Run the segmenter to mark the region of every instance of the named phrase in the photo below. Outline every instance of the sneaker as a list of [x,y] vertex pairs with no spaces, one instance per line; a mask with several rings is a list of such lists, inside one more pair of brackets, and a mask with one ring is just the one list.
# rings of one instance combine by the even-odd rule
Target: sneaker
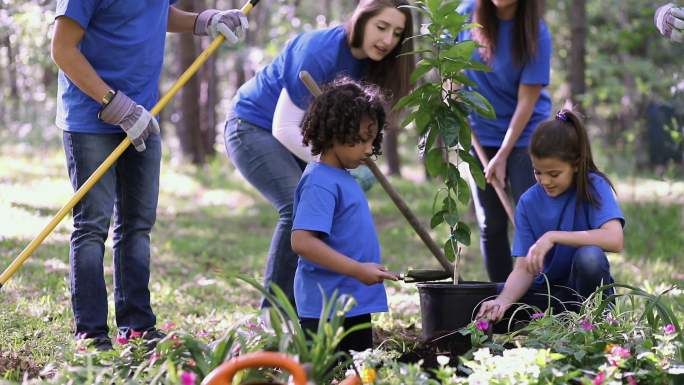
[[153,327],[142,333],[142,339],[148,342],[146,344],[149,350],[153,350],[156,346],[158,342],[165,338],[167,335],[164,333]]
[[100,352],[104,352],[113,350],[113,348],[111,340],[107,337],[97,337],[93,338],[89,338],[88,346],[91,347],[95,348],[96,350]]

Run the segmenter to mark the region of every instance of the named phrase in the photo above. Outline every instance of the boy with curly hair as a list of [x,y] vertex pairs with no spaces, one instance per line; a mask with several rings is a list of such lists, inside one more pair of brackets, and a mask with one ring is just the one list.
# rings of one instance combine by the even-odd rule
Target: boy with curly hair
[[[295,279],[295,301],[303,329],[315,331],[320,317],[329,317],[322,313],[323,294],[328,298],[335,292],[355,298],[356,304],[346,315],[344,329],[371,321],[371,313],[387,311],[387,300],[383,283],[385,279],[397,280],[396,276],[380,264],[380,246],[367,200],[362,190],[347,170],[356,168],[372,156],[381,154],[382,131],[386,124],[385,105],[379,87],[361,84],[346,77],[335,81],[313,100],[302,122],[303,145],[311,146],[312,156],[320,155],[319,160],[309,163],[295,192],[293,229],[291,238],[292,248],[299,256]],[[343,351],[361,351],[372,347],[372,329],[366,328],[353,333],[344,339],[338,348]]]

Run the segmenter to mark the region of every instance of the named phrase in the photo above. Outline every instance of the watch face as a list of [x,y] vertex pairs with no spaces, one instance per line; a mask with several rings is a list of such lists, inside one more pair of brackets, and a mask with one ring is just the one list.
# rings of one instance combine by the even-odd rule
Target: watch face
[[109,104],[113,98],[115,94],[116,93],[112,90],[110,90],[103,96],[102,100],[102,104],[105,105]]

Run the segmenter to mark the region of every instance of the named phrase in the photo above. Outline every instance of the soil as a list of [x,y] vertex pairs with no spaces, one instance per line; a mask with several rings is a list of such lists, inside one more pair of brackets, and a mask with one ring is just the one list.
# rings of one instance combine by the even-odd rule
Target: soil
[[39,365],[32,361],[15,352],[0,352],[0,376],[4,376],[5,373],[11,371],[20,373],[22,377],[33,378],[38,376],[42,368]]

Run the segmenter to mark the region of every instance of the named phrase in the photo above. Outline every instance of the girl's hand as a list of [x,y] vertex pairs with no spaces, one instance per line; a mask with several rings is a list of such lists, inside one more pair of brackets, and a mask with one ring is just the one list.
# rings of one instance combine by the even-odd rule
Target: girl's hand
[[499,152],[489,161],[487,166],[484,171],[486,180],[489,184],[503,188],[505,187],[506,175],[507,157],[503,155]]
[[527,269],[530,274],[536,275],[542,272],[545,257],[550,250],[554,245],[553,236],[553,232],[546,232],[543,236],[538,239],[529,249],[526,261],[527,261]]
[[387,268],[379,264],[373,263],[360,263],[359,268],[354,277],[366,285],[370,285],[380,283],[385,279],[397,281],[400,278],[393,273],[388,271]]
[[476,318],[481,319],[485,319],[494,323],[502,319],[506,311],[511,306],[512,302],[500,296],[499,295],[496,299],[484,302],[481,306]]

